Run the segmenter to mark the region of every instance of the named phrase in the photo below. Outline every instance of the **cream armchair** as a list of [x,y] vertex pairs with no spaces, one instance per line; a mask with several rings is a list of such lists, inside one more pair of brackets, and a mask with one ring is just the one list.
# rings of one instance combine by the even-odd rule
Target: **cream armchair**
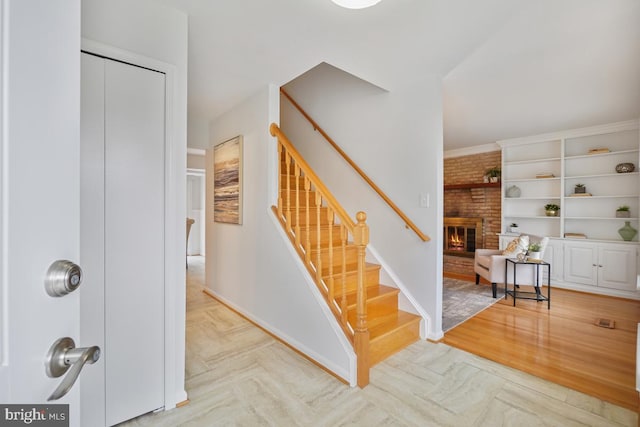
[[[476,249],[474,260],[474,271],[476,275],[476,284],[479,284],[480,276],[491,283],[493,297],[497,298],[497,284],[502,283],[505,287],[505,267],[507,258],[515,258],[516,254],[504,255],[502,250],[484,249]],[[535,265],[531,265],[530,268],[522,268],[525,266],[518,267],[518,275],[517,279],[518,285],[531,285],[535,284]],[[527,235],[528,239],[527,246],[531,243],[539,243],[541,247],[540,252],[541,258],[544,254],[544,250],[548,242],[548,238],[531,235]],[[513,265],[510,263],[507,275],[507,280],[508,284],[513,284]]]

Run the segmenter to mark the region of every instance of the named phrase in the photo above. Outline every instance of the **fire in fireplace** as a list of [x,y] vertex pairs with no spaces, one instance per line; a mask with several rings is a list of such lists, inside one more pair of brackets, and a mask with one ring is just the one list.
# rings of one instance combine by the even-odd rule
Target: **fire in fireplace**
[[[450,227],[450,236],[448,241],[449,245],[448,250],[463,251],[465,250],[465,242],[466,242],[464,234],[466,230],[463,228],[454,227]],[[458,235],[458,230],[462,230],[462,236]]]
[[450,217],[444,217],[444,254],[467,257],[473,257],[476,248],[482,247],[483,222],[483,218],[472,218]]

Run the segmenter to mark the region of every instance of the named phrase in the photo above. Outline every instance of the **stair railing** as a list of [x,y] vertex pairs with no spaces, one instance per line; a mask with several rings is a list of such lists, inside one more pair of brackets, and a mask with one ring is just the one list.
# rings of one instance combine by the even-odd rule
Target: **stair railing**
[[[277,138],[278,144],[279,172],[278,177],[278,205],[273,209],[306,266],[353,347],[357,357],[357,385],[364,388],[369,382],[369,332],[367,322],[365,271],[366,265],[365,261],[366,247],[369,241],[369,230],[364,212],[357,212],[355,223],[302,157],[279,127],[274,122],[270,127],[271,135]],[[357,266],[356,283],[356,316],[353,329],[349,323],[347,298],[348,288],[347,267],[353,263],[354,259]],[[327,231],[326,235],[321,234],[324,227]]]
[[372,181],[369,177],[336,143],[309,115],[284,89],[280,87],[280,91],[291,103],[310,123],[327,141],[344,159],[387,204],[403,221],[406,227],[414,231],[417,236],[423,241],[430,241],[430,237],[422,232],[394,202]]

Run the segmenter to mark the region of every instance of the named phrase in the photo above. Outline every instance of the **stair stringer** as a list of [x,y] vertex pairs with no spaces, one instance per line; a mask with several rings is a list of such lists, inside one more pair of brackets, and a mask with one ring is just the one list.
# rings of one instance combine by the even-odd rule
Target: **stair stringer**
[[439,339],[443,337],[427,337],[426,333],[429,329],[428,327],[431,321],[431,318],[421,305],[417,301],[401,280],[395,273],[390,266],[373,246],[370,242],[367,246],[367,260],[381,265],[380,276],[380,281],[386,285],[398,288],[400,291],[398,302],[398,308],[402,310],[415,314],[421,317],[420,328],[420,338],[423,340],[428,338],[433,339]]
[[357,386],[357,356],[351,343],[346,336],[342,328],[319,289],[314,279],[303,262],[278,218],[271,208],[268,208],[269,216],[277,230],[278,234],[283,240],[295,263],[305,280],[306,285],[315,299],[343,348],[349,360],[349,368],[347,373],[326,359],[309,349],[299,343],[295,344],[285,339],[285,341],[309,357],[335,374],[347,381],[351,387]]

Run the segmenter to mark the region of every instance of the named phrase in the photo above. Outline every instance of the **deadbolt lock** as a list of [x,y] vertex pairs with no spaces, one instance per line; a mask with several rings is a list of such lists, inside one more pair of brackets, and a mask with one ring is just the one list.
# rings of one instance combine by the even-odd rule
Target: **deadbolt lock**
[[72,292],[78,288],[82,281],[82,269],[76,264],[67,260],[57,260],[51,264],[47,272],[45,280],[45,288],[47,293],[53,297],[60,297]]

